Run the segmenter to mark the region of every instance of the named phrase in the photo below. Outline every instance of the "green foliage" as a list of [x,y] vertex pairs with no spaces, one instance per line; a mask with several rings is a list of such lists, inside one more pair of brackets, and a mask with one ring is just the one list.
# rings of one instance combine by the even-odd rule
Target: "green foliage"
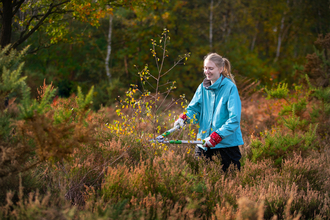
[[317,135],[316,133],[318,125],[317,123],[314,128],[313,130],[312,125],[311,123],[309,126],[309,131],[305,133],[304,142],[305,140],[305,146],[304,144],[305,149],[309,149],[312,148],[312,149],[317,147],[318,143],[316,140],[317,140]]
[[284,99],[289,103],[289,101],[287,101],[287,98],[289,94],[288,85],[287,83],[279,83],[277,87],[277,88],[269,90],[266,87],[265,90],[268,96],[267,98],[269,99],[273,98]]
[[0,52],[0,58],[1,56],[0,65],[0,71],[2,71],[4,66],[5,67],[8,69],[15,68],[17,68],[18,65],[19,66],[22,59],[25,55],[29,47],[25,47],[24,49],[19,52],[10,48],[10,45],[7,45],[7,46],[1,49]]
[[325,87],[327,88],[318,88],[316,89],[315,87],[313,95],[323,102],[324,103],[330,103],[330,87]]
[[93,96],[94,92],[94,86],[91,87],[93,88],[91,88],[86,96],[86,98],[83,94],[80,87],[78,85],[78,92],[77,97],[76,99],[79,110],[84,110],[89,108],[89,107],[92,103]]
[[[47,46],[63,41],[72,42],[74,39],[67,39],[66,36],[69,32],[69,28],[70,20],[78,20],[82,22],[88,23],[93,26],[99,26],[99,19],[107,15],[112,12],[112,8],[106,8],[109,2],[105,1],[92,2],[94,1],[81,1],[77,0],[60,2],[54,3],[48,0],[41,0],[43,1],[20,2],[16,4],[12,4],[8,5],[13,12],[10,17],[2,20],[3,25],[10,25],[13,27],[8,30],[14,33],[7,33],[9,36],[14,35],[11,47],[16,49],[20,45],[26,41],[32,35],[37,35],[38,31],[46,33],[46,37],[42,39],[37,43],[40,45],[34,45],[34,47]],[[1,42],[2,46],[6,46],[9,42]],[[21,17],[20,13],[24,13],[24,17]],[[19,11],[17,7],[19,7]]]
[[2,111],[3,107],[4,101],[13,91],[21,86],[24,86],[27,77],[21,77],[22,71],[22,69],[24,65],[24,63],[19,63],[28,48],[26,48],[20,52],[18,52],[15,50],[10,49],[10,45],[9,45],[4,48],[0,50],[0,73],[1,77],[0,82],[0,108]]
[[294,135],[296,131],[296,130],[301,123],[300,118],[296,116],[295,111],[295,106],[294,104],[292,110],[292,114],[293,115],[289,116],[286,120],[283,116],[282,119],[284,122],[284,126],[285,126],[291,130],[293,134]]
[[10,70],[6,69],[6,67],[3,67],[2,76],[2,78],[0,88],[3,94],[1,95],[7,95],[9,94],[20,85],[25,81],[26,77],[27,76],[23,77],[20,78],[21,72],[24,65],[24,63],[22,63],[17,69],[11,72]]
[[303,98],[299,98],[298,101],[290,105],[284,105],[279,115],[286,115],[292,113],[294,111],[295,113],[293,114],[298,115],[302,115],[307,109],[307,104],[308,104],[305,97]]
[[311,122],[314,123],[315,123],[320,116],[320,112],[321,110],[314,105],[312,106],[312,110],[309,114],[311,118]]
[[[273,128],[271,132],[265,131],[266,132],[261,139],[253,139],[250,144],[252,151],[250,157],[254,162],[262,160],[262,159],[271,158],[276,166],[281,166],[283,159],[287,158],[295,152],[301,152],[304,154],[309,151],[318,149],[320,146],[318,141],[319,137],[317,131],[318,123],[323,123],[323,116],[320,114],[326,106],[327,88],[322,88],[316,89],[311,85],[307,76],[306,75],[306,80],[309,87],[304,89],[302,85],[294,87],[296,93],[292,95],[289,95],[288,85],[284,83],[281,87],[279,83],[276,89],[269,90],[265,89],[268,95],[268,99],[273,98],[281,98],[286,100],[289,105],[283,105],[279,113],[281,119],[275,129]],[[322,103],[322,105],[312,105],[312,111],[308,112],[311,118],[302,118],[307,110],[307,106],[312,102],[311,94],[319,99]],[[288,128],[292,133],[285,133]]]
[[31,100],[30,95],[30,88],[23,84],[22,89],[23,99],[21,103],[22,104],[18,106],[21,113],[19,118],[26,120],[27,119],[31,119],[35,113],[42,114],[44,114],[51,109],[51,106],[50,106],[52,99],[55,95],[57,89],[53,89],[49,86],[47,87],[39,103],[36,99]]
[[256,51],[252,51],[249,49],[249,45],[242,46],[242,38],[243,34],[238,36],[234,36],[225,43],[219,43],[219,49],[217,48],[218,51],[227,51],[222,55],[228,58],[232,65],[234,75],[239,74],[243,76],[261,81],[263,85],[272,85],[274,80],[276,82],[278,67],[271,65],[265,65],[265,58],[260,56],[260,54]]
[[[166,68],[176,61],[176,57],[183,52],[187,53],[191,52],[191,57],[177,74],[165,76],[166,80],[177,82],[175,92],[171,95],[175,98],[184,93],[187,98],[191,98],[195,89],[203,79],[202,67],[202,58],[210,51],[217,52],[230,60],[232,64],[233,73],[258,79],[263,84],[271,85],[285,79],[290,84],[296,80],[287,72],[292,72],[292,62],[301,69],[307,52],[314,51],[311,45],[315,38],[314,34],[302,34],[310,32],[320,20],[316,20],[312,14],[318,14],[316,9],[309,4],[303,2],[299,8],[281,1],[279,5],[269,2],[255,1],[247,3],[241,1],[225,2],[214,4],[213,17],[213,40],[211,49],[209,32],[205,31],[197,34],[191,27],[192,26],[202,30],[209,26],[209,3],[195,0],[185,1],[172,0],[170,1],[147,1],[111,2],[113,13],[112,51],[109,64],[113,76],[122,82],[116,89],[124,88],[128,90],[130,83],[139,84],[139,76],[135,74],[136,70],[135,65],[141,68],[153,58],[151,54],[142,48],[150,43],[150,37],[156,39],[158,30],[165,27],[173,31],[171,44],[168,48],[170,62],[164,64]],[[66,80],[72,83],[73,89],[69,94],[74,93],[75,88],[79,85],[85,93],[93,84],[97,93],[94,99],[94,108],[98,109],[100,105],[112,105],[117,97],[106,94],[106,89],[100,90],[98,86],[104,87],[104,81],[107,77],[104,68],[104,59],[107,48],[107,34],[109,30],[109,20],[108,16],[99,20],[98,28],[87,23],[96,24],[95,17],[101,10],[105,10],[105,1],[99,1],[100,5],[94,4],[90,1],[83,2],[71,1],[66,8],[72,7],[77,16],[75,20],[64,20],[63,16],[59,15],[48,23],[37,34],[33,34],[27,43],[36,48],[37,44],[52,40],[60,43],[28,56],[26,65],[32,74],[41,81],[46,78],[54,83],[57,88],[62,80]],[[274,62],[280,31],[279,22],[284,18],[284,26],[280,57]],[[303,21],[306,17],[310,18],[308,24]],[[84,23],[80,22],[83,18],[87,18]],[[232,19],[240,22],[227,22]],[[124,8],[117,5],[124,4]],[[282,12],[286,11],[285,17]],[[319,4],[328,4],[324,2]]]
[[0,50],[0,73],[1,77],[0,82],[0,137],[4,140],[8,140],[12,128],[10,127],[11,119],[17,117],[17,113],[12,110],[5,109],[5,102],[11,102],[11,105],[14,106],[13,100],[9,101],[9,97],[11,97],[13,92],[17,90],[18,88],[22,87],[22,88],[26,87],[25,80],[26,82],[26,77],[21,77],[23,67],[25,63],[20,63],[20,61],[26,52],[27,48],[19,52],[10,49],[10,44],[8,46]]
[[[313,48],[315,53],[319,58],[322,62],[321,67],[323,69],[327,69],[325,68],[330,67],[330,59],[329,61],[325,55],[324,57],[324,53],[326,49],[324,49],[321,51],[317,50],[315,46]],[[325,74],[327,74],[326,72]]]
[[262,159],[271,158],[274,163],[276,166],[280,166],[282,162],[283,159],[286,158],[296,150],[300,150],[295,148],[298,143],[300,142],[300,138],[296,135],[295,136],[287,135],[283,135],[280,133],[276,133],[272,134],[266,134],[264,137],[264,142],[258,141],[260,140],[255,140],[251,142],[252,152],[252,156],[251,158],[254,162],[262,160]]
[[[309,87],[309,91],[313,94],[311,95],[315,97],[318,99],[322,102],[322,106],[321,110],[327,115],[330,115],[330,87],[321,87],[315,88],[311,83],[308,76],[307,77],[307,73],[305,77]],[[312,114],[312,116],[318,115],[317,114],[317,110],[315,109]]]

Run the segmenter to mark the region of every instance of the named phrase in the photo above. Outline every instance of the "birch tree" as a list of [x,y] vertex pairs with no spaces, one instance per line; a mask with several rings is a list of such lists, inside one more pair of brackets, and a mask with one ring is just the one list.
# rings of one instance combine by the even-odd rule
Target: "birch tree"
[[211,0],[210,9],[210,20],[209,35],[209,40],[210,52],[212,51],[212,47],[213,31],[213,5],[214,1],[212,0]]
[[111,74],[109,66],[109,62],[111,54],[111,40],[112,36],[113,20],[113,16],[114,15],[110,14],[109,19],[109,28],[107,42],[107,54],[105,60],[105,65],[106,73],[108,77],[108,80],[111,81]]

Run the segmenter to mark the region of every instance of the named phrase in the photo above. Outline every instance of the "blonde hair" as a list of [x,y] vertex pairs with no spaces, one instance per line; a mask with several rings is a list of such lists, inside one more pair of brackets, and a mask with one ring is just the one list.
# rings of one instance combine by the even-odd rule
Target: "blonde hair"
[[236,84],[234,78],[234,77],[231,73],[231,65],[228,59],[224,58],[218,54],[216,53],[210,53],[204,57],[204,62],[205,60],[209,60],[211,61],[219,68],[223,68],[223,70],[221,74],[230,79],[235,84]]

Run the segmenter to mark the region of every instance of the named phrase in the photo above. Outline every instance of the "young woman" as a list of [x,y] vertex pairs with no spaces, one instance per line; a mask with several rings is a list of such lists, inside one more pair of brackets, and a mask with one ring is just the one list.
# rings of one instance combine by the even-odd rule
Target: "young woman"
[[173,125],[183,127],[185,123],[199,123],[200,127],[198,132],[197,139],[204,139],[204,145],[197,145],[195,149],[195,156],[199,157],[203,156],[212,161],[212,156],[220,154],[223,167],[223,171],[226,171],[232,162],[240,171],[240,162],[241,154],[238,145],[244,144],[240,127],[241,111],[241,103],[238,91],[231,73],[231,66],[229,60],[220,56],[216,53],[210,53],[204,59],[204,73],[206,77],[199,86],[186,110],[186,114],[181,114],[178,119]]

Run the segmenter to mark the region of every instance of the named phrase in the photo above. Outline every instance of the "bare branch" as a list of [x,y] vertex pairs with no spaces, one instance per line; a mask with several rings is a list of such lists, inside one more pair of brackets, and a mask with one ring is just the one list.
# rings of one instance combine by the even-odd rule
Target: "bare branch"
[[171,108],[172,106],[180,100],[182,100],[182,98],[178,98],[178,99],[171,102],[164,110],[164,112]]
[[20,34],[20,40],[23,36],[27,31],[30,26],[31,23],[33,19],[38,19],[39,16],[37,15],[35,15],[31,17],[27,23],[27,24],[25,28]]
[[175,62],[173,66],[163,74],[159,77],[162,77],[172,70],[175,66],[176,66],[184,59],[185,59],[186,56],[182,58],[176,62]]
[[156,80],[157,80],[157,78],[151,74],[149,74],[149,76]]
[[12,44],[11,48],[17,48],[17,46],[24,42],[27,39],[37,30],[38,30],[48,16],[53,13],[64,13],[64,11],[51,11],[55,8],[66,3],[70,2],[70,0],[68,0],[54,5],[52,4],[51,3],[47,12],[46,12],[38,22],[27,34],[23,36],[23,35],[27,30],[29,26],[31,21],[35,18],[37,18],[41,15],[33,16],[31,17],[29,21],[28,25],[21,35],[19,40]]
[[150,81],[145,80],[145,82],[146,82],[154,89],[156,88],[152,86],[149,82]]
[[32,50],[27,52],[28,54],[32,54],[37,52],[38,51],[42,49],[50,48],[52,45],[51,43],[50,45],[46,45],[48,46],[44,45],[40,46],[40,45],[36,48]]
[[252,83],[243,89],[241,92],[242,93],[246,91],[253,86],[261,84],[260,83],[260,81],[256,81]]
[[169,82],[165,83],[161,85],[158,86],[161,87],[165,86],[169,84],[172,84],[174,82]]
[[153,42],[153,48],[154,54],[153,54],[155,58],[157,68],[159,75],[160,73],[160,71],[157,58],[156,54],[157,56],[156,51],[155,45]]
[[21,1],[16,2],[18,1],[14,1],[13,7],[15,7],[13,11],[13,16],[17,13],[19,9],[24,2],[24,0],[19,0]]
[[72,0],[67,0],[65,1],[64,1],[54,5],[53,4],[49,5],[53,8],[55,8],[59,6],[67,3],[71,1]]
[[156,111],[160,110],[159,109],[163,104],[171,91],[171,89],[170,89],[164,93],[168,93],[166,95],[159,106]]
[[167,37],[165,34],[164,44],[163,53],[161,66],[159,71],[160,75],[163,67],[163,65],[166,55],[166,45]]

